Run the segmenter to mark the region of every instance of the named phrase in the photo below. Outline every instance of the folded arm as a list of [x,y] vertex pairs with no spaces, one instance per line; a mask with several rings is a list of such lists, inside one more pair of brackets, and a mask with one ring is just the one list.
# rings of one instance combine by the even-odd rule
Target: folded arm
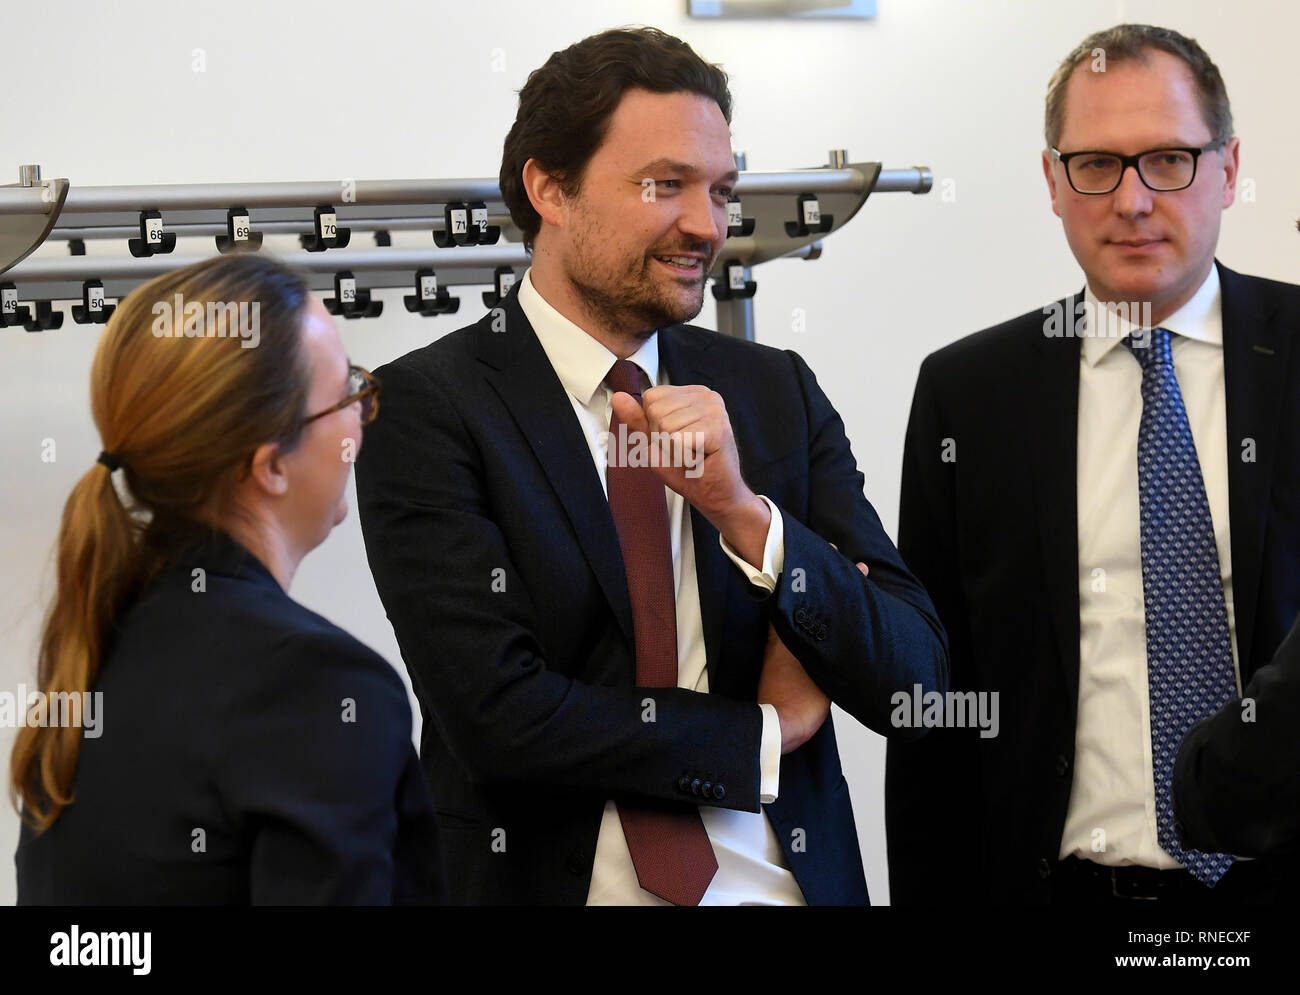
[[910,737],[916,731],[897,728],[890,721],[895,693],[947,689],[947,639],[926,591],[906,567],[863,493],[864,479],[855,462],[841,420],[802,359],[790,352],[809,424],[808,521],[801,521],[782,507],[783,560],[775,590],[770,595],[751,583],[749,593],[761,601],[779,637],[833,702],[880,735]]

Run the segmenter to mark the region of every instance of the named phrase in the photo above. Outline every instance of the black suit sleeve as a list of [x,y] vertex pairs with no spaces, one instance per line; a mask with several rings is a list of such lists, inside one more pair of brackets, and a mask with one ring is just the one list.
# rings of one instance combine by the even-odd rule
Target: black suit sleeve
[[[1300,628],[1294,626],[1270,663],[1258,670],[1247,686],[1242,699],[1236,699],[1192,729],[1180,747],[1173,776],[1174,810],[1184,844],[1205,851],[1260,857],[1300,850]],[[1253,717],[1243,706],[1243,701],[1253,704]]]
[[[979,853],[977,825],[978,752],[975,729],[935,728],[920,742],[891,742],[887,746],[885,795],[888,859],[892,905],[911,905],[978,901],[972,880]],[[972,673],[970,624],[960,581],[955,489],[956,462],[945,460],[945,439],[956,435],[942,419],[928,359],[919,374],[905,439],[900,502],[899,551],[929,592],[949,638],[950,687],[955,691],[971,690]]]
[[[856,719],[882,736],[913,736],[925,732],[895,727],[890,721],[894,693],[945,689],[947,682],[947,653],[944,632],[926,591],[906,567],[864,494],[864,477],[857,467],[841,420],[802,358],[789,352],[809,424],[808,521],[804,523],[783,508],[784,567],[775,592],[765,599],[765,607],[778,635],[828,697]],[[855,565],[861,560],[870,572],[865,578]]]
[[[763,715],[757,704],[674,688],[652,689],[595,685],[578,680],[549,665],[535,635],[538,606],[518,578],[507,542],[492,514],[496,502],[529,500],[526,494],[488,492],[482,452],[445,389],[418,371],[395,362],[382,370],[384,413],[367,432],[357,468],[358,497],[367,553],[375,581],[417,691],[454,759],[478,782],[521,782],[589,790],[607,797],[629,795],[681,801],[677,781],[684,769],[720,769],[729,772],[725,798],[691,798],[698,803],[759,812],[759,758]],[[647,696],[655,700],[655,721],[645,721]],[[581,661],[566,661],[565,672],[579,671]],[[494,576],[507,578],[503,590],[492,584]]]
[[411,741],[411,717],[404,686],[388,664],[343,633],[314,632],[287,637],[259,670],[259,681],[235,692],[221,742],[226,748],[219,764],[220,795],[248,842],[250,853],[250,901],[267,905],[342,904],[386,905],[395,902],[431,902],[440,899],[441,872],[432,803],[419,771]]

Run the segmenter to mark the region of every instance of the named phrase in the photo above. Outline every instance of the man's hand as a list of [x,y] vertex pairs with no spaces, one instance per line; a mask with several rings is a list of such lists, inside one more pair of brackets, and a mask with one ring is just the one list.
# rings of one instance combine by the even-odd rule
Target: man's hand
[[[802,666],[781,641],[773,627],[769,625],[769,632],[757,694],[758,704],[772,704],[777,710],[782,739],[781,754],[786,754],[802,745],[816,733],[829,714],[830,700],[810,678]],[[858,561],[857,565],[864,577],[869,574],[865,563]]]
[[[643,407],[623,391],[612,395],[613,411],[627,429],[627,451],[616,454],[623,460],[638,442],[645,446],[655,473],[711,522],[738,554],[760,570],[771,514],[767,505],[748,487],[742,477],[731,425],[721,396],[705,386],[662,386],[649,388],[642,395]],[[611,437],[611,462],[620,440]]]
[[830,700],[811,679],[799,662],[780,640],[774,628],[770,627],[757,694],[758,704],[772,704],[777,710],[782,740],[781,753],[786,754],[802,745],[816,733],[829,714]]

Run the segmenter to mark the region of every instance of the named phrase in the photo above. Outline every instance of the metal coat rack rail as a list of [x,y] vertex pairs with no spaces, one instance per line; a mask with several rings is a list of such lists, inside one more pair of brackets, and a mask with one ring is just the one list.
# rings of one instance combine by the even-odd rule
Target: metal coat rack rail
[[[73,187],[66,178],[41,180],[39,166],[22,166],[17,185],[0,186],[0,326],[38,331],[63,327],[57,302],[78,301],[70,311],[77,324],[102,323],[112,311],[111,303],[150,278],[222,252],[269,250],[308,273],[313,290],[335,292],[326,305],[349,318],[375,317],[383,308],[370,291],[404,287],[406,310],[430,316],[458,310],[450,287],[489,286],[482,303],[491,308],[530,262],[503,202],[496,179],[371,180]],[[934,180],[928,167],[884,170],[878,162],[849,163],[846,151],[834,150],[824,167],[773,172],[746,171],[743,152],[736,156],[741,173],[728,207],[729,235],[712,277],[720,330],[751,339],[754,335],[752,267],[779,257],[819,258],[823,239],[854,217],[872,192],[928,193]],[[64,242],[68,255],[37,249]],[[126,242],[130,253],[98,250]],[[360,235],[370,236],[372,244],[359,245]]]

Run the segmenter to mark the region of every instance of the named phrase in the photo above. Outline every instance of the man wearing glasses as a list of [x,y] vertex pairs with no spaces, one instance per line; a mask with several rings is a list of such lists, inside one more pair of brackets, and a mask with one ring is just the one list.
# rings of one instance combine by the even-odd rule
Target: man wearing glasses
[[1196,42],[1168,29],[1125,24],[1089,37],[1060,65],[1048,88],[1043,167],[1055,212],[1088,282],[1082,292],[948,346],[925,359],[919,374],[904,454],[899,543],[905,561],[931,593],[949,636],[953,690],[1000,695],[1000,735],[982,739],[971,729],[939,728],[920,742],[888,745],[886,786],[891,892],[896,903],[959,902],[1025,904],[1264,902],[1291,894],[1293,869],[1271,860],[1244,861],[1182,847],[1169,796],[1174,757],[1187,730],[1231,700],[1276,650],[1300,606],[1300,351],[1292,343],[1300,314],[1300,288],[1234,273],[1214,260],[1222,210],[1234,200],[1240,153],[1219,71]]

